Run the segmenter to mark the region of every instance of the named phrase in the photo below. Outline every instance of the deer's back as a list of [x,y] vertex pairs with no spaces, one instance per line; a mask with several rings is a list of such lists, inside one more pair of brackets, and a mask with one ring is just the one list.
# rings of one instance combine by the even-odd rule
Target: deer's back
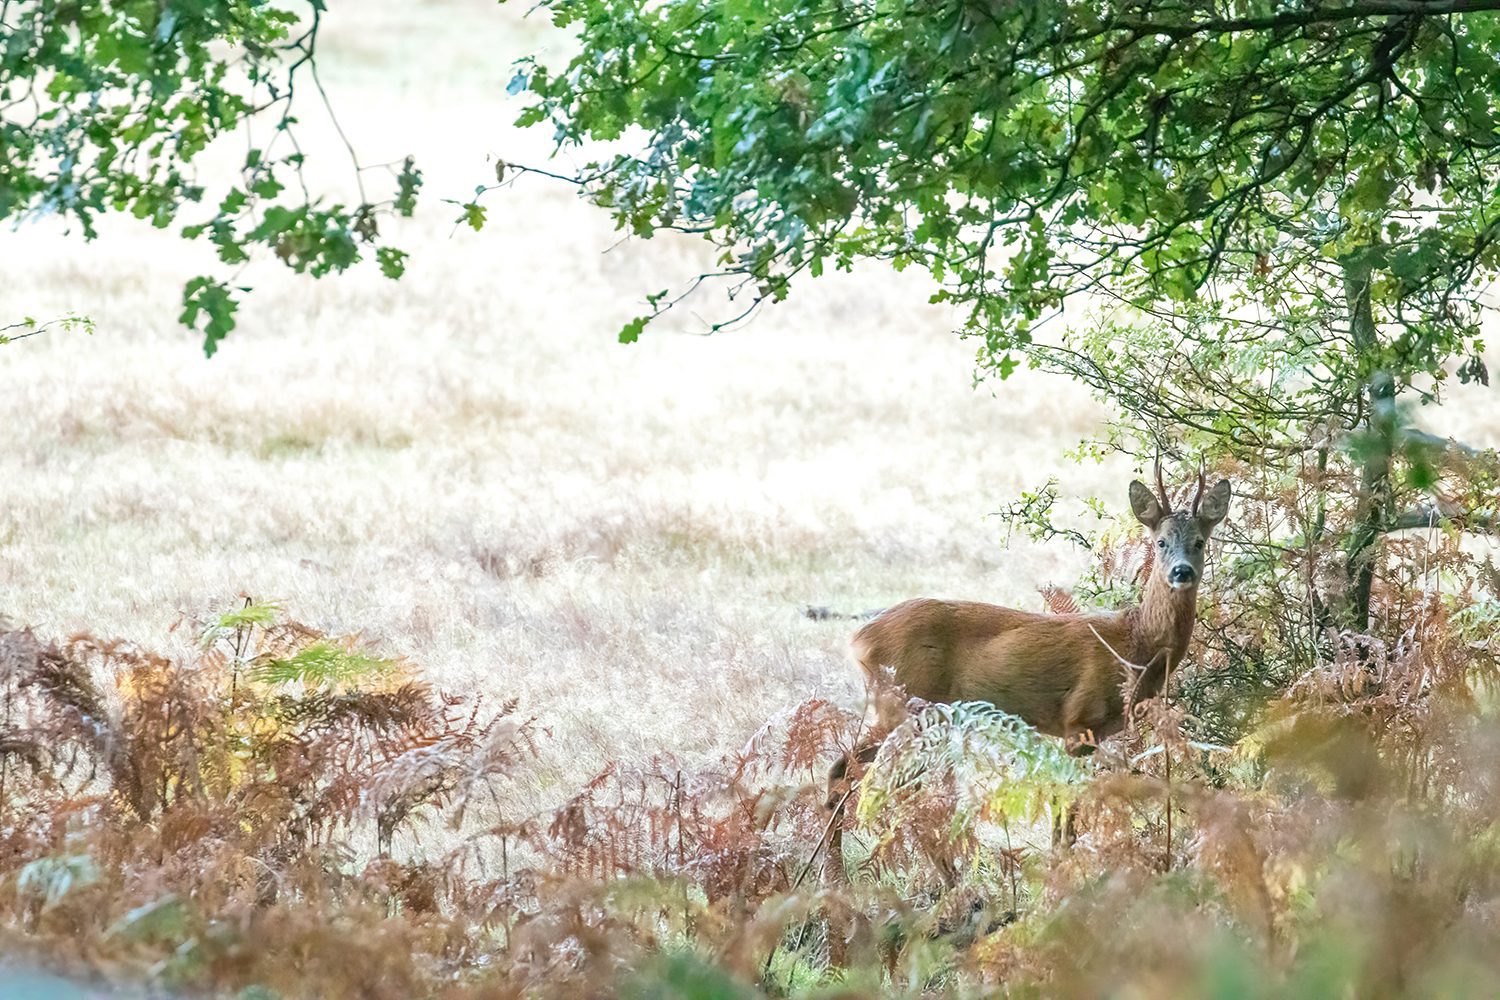
[[909,695],[933,702],[985,700],[1049,733],[1062,735],[1063,715],[1068,699],[1084,689],[1104,700],[1118,695],[1118,675],[1100,638],[1116,649],[1124,649],[1129,636],[1120,615],[1073,615],[1041,614],[977,602],[918,599],[896,605],[858,630],[853,639],[854,654],[868,675],[888,667]]

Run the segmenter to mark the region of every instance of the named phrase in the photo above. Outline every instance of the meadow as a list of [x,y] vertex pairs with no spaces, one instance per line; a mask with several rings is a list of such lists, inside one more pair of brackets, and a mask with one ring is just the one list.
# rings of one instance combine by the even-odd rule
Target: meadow
[[[539,777],[569,788],[611,758],[642,759],[663,750],[705,757],[739,745],[773,712],[813,695],[857,705],[862,686],[844,651],[851,624],[806,620],[807,605],[858,613],[923,593],[1041,606],[1036,587],[1068,582],[1086,561],[1079,549],[1011,538],[989,513],[1056,475],[1068,490],[1122,504],[1126,469],[1068,465],[1060,454],[1099,429],[1102,414],[1077,387],[1039,376],[974,388],[969,349],[953,335],[955,316],[927,304],[924,285],[880,269],[830,278],[742,329],[707,338],[692,314],[633,346],[613,339],[647,293],[696,275],[708,252],[689,239],[623,240],[567,186],[535,177],[490,196],[490,225],[475,235],[438,201],[491,179],[491,156],[542,163],[547,144],[508,125],[508,59],[547,35],[517,10],[480,3],[372,4],[357,25],[330,20],[323,72],[341,120],[362,156],[374,163],[411,150],[426,173],[430,201],[402,237],[417,263],[399,283],[365,272],[317,283],[263,263],[240,277],[254,287],[236,332],[212,360],[176,321],[181,284],[211,262],[163,233],[115,222],[91,245],[34,223],[0,243],[6,315],[90,315],[96,334],[50,333],[7,350],[2,411],[10,442],[0,455],[0,590],[9,619],[59,637],[81,629],[158,646],[179,616],[224,611],[241,593],[282,602],[292,616],[335,632],[356,632],[420,665],[436,685],[519,700],[553,732]],[[706,296],[687,305],[711,319],[730,305]],[[330,142],[330,185],[348,181]]]
[[[1185,707],[1208,704],[1189,664],[1187,697],[1154,708],[1082,781],[1044,740],[1020,739],[983,711],[924,722],[950,742],[923,765],[946,776],[925,791],[885,786],[853,848],[868,861],[852,888],[824,881],[823,772],[848,742],[867,696],[847,646],[858,616],[919,594],[1059,611],[1102,579],[1133,589],[1141,544],[1125,495],[1139,468],[1120,456],[1069,457],[1107,434],[1111,413],[1076,382],[1034,371],[976,383],[975,352],[923,277],[873,264],[819,278],[734,330],[706,332],[741,306],[707,292],[686,301],[633,345],[615,339],[649,294],[711,268],[711,250],[689,236],[623,237],[567,183],[529,175],[484,195],[484,231],[463,226],[456,203],[496,179],[497,163],[542,165],[553,151],[544,130],[517,130],[507,86],[516,56],[566,54],[567,38],[522,7],[479,0],[365,0],[356,17],[330,14],[319,43],[320,71],[339,125],[366,164],[414,156],[425,178],[422,208],[391,231],[413,259],[400,282],[364,269],[316,282],[262,260],[232,275],[253,290],[214,358],[177,320],[185,280],[218,267],[204,247],[116,218],[90,243],[43,217],[0,238],[0,317],[88,315],[94,331],[54,329],[0,349],[0,684],[47,754],[6,744],[0,798],[0,946],[71,973],[227,996],[983,996],[1477,995],[1500,980],[1489,945],[1500,926],[1500,843],[1489,719],[1495,686],[1493,539],[1426,530],[1393,539],[1405,559],[1377,593],[1379,684],[1361,679],[1369,648],[1332,633],[1270,711],[1305,726],[1283,742],[1256,730],[1237,751],[1203,743]],[[1211,680],[1245,667],[1230,652],[1282,652],[1267,592],[1228,583],[1203,602]],[[1500,447],[1493,387],[1449,385],[1440,413],[1414,412],[1415,422],[1484,450]],[[1104,534],[1099,550],[1028,537],[997,514],[1054,479],[1064,523]],[[310,100],[303,127],[314,190],[349,199],[353,175],[335,122]],[[1234,464],[1236,544],[1307,512]],[[1047,819],[1072,800],[1084,822],[1075,851],[1054,844]],[[965,883],[949,892],[931,863],[945,851],[963,856]],[[993,760],[999,745],[1034,760],[1026,775]],[[204,173],[228,169],[236,150],[221,144],[203,159]],[[1361,718],[1390,723],[1377,737],[1341,727]],[[24,772],[32,799],[5,798]]]

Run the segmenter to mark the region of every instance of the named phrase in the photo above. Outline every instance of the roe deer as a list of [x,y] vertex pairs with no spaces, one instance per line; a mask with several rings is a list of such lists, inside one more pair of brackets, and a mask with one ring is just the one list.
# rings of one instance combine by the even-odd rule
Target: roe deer
[[834,765],[829,775],[829,807],[838,810],[844,797],[834,791],[854,759],[867,764],[904,712],[904,700],[883,694],[891,681],[908,696],[931,702],[983,701],[1019,717],[1044,734],[1065,738],[1071,752],[1084,752],[1125,725],[1127,694],[1131,703],[1154,697],[1187,650],[1196,617],[1196,594],[1209,535],[1229,510],[1230,483],[1223,479],[1205,493],[1201,470],[1191,508],[1174,512],[1162,483],[1159,460],[1156,467],[1157,495],[1137,479],[1128,487],[1131,507],[1154,541],[1154,562],[1139,605],[1115,612],[1064,614],[1034,613],[976,602],[918,599],[895,605],[856,631],[852,646],[875,702],[877,720],[870,739]]

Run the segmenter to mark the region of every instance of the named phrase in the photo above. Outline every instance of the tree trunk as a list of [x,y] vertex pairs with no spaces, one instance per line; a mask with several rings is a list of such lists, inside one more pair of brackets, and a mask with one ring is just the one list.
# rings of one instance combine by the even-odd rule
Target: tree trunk
[[[1389,508],[1392,448],[1396,426],[1394,380],[1388,372],[1376,370],[1370,376],[1365,388],[1367,405],[1360,485],[1356,500],[1355,520],[1347,548],[1345,624],[1356,631],[1368,632],[1371,591],[1377,565],[1380,537]],[[1379,346],[1371,302],[1371,266],[1367,258],[1355,257],[1343,261],[1344,284],[1351,336],[1362,358],[1373,358]]]

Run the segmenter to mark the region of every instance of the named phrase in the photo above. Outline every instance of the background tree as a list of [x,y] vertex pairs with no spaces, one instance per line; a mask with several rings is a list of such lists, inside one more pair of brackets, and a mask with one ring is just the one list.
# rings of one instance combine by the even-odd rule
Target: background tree
[[[0,222],[57,214],[92,240],[101,214],[125,212],[160,229],[178,225],[184,238],[209,241],[220,262],[238,273],[258,250],[269,250],[291,269],[317,276],[342,271],[369,255],[389,278],[401,276],[406,254],[381,240],[378,221],[384,213],[411,214],[421,176],[410,161],[369,167],[353,162],[358,204],[329,202],[311,192],[302,178],[304,157],[296,136],[299,96],[311,89],[327,105],[314,57],[324,2],[268,3],[261,0],[106,0],[84,4],[59,0],[4,0],[0,13]],[[199,275],[185,288],[183,322],[202,329],[208,355],[234,326],[236,286],[220,278]],[[194,162],[215,139],[239,129],[245,143],[237,179],[218,191],[199,181]],[[372,169],[392,174],[395,191],[382,201],[365,191],[364,174]],[[45,325],[28,319],[6,328],[13,340]]]
[[[1473,454],[1406,426],[1405,401],[1435,402],[1448,376],[1488,383],[1480,334],[1481,292],[1500,265],[1500,69],[1497,0],[1181,4],[1159,0],[922,3],[710,0],[546,0],[556,21],[578,32],[580,52],[562,69],[525,61],[516,80],[535,96],[521,122],[552,124],[560,146],[626,138],[631,149],[590,164],[575,180],[625,228],[643,237],[664,229],[703,233],[722,248],[722,269],[692,282],[725,281],[749,310],[788,295],[795,278],[871,258],[926,269],[939,286],[934,298],[962,307],[981,370],[1006,378],[1023,363],[1085,381],[1119,416],[1107,443],[1145,457],[1165,441],[1182,458],[1237,469],[1243,490],[1273,506],[1233,542],[1237,583],[1268,584],[1297,639],[1281,651],[1308,663],[1328,627],[1377,632],[1395,620],[1371,621],[1384,534],[1432,522],[1485,530],[1493,525],[1493,465],[1469,462],[1440,502],[1419,500],[1446,460]],[[663,293],[620,336],[630,340],[680,299]]]
[[[542,5],[583,44],[564,70],[524,61],[510,88],[533,93],[523,123],[551,122],[560,145],[624,140],[633,150],[605,157],[572,178],[634,234],[673,229],[704,234],[722,248],[721,268],[690,283],[727,282],[746,313],[788,294],[795,278],[871,258],[927,269],[938,285],[934,298],[960,306],[982,370],[1006,378],[1023,363],[1083,380],[1118,414],[1105,445],[1145,456],[1163,443],[1180,459],[1205,458],[1253,487],[1263,518],[1234,539],[1234,584],[1265,598],[1268,617],[1289,623],[1273,656],[1260,639],[1217,637],[1225,661],[1307,665],[1328,653],[1320,636],[1334,626],[1356,634],[1400,631],[1399,616],[1375,614],[1387,533],[1430,524],[1493,529],[1495,461],[1410,428],[1404,403],[1436,401],[1449,375],[1487,383],[1478,297],[1499,266],[1500,150],[1493,127],[1500,95],[1498,0],[1408,0],[1183,7],[1169,2],[887,2],[548,0]],[[411,162],[354,168],[358,203],[325,202],[303,184],[294,110],[298,90],[322,92],[314,58],[322,8],[231,0],[183,5],[130,0],[84,5],[35,0],[0,4],[0,219],[59,213],[92,238],[99,215],[117,210],[211,243],[222,264],[240,269],[259,248],[314,276],[343,270],[368,255],[395,278],[406,256],[379,237],[382,213],[410,214],[421,178]],[[185,288],[183,321],[202,328],[208,353],[234,325],[235,280],[199,275]],[[240,128],[249,138],[237,180],[212,193],[196,176],[194,160],[217,138]],[[662,292],[620,334],[629,341],[682,297]],[[395,193],[377,201],[363,190],[368,169],[394,174]],[[1045,504],[1025,507],[1027,517],[1053,531]],[[37,328],[26,320],[1,332],[12,340]],[[470,202],[463,218],[478,228],[484,212]]]

